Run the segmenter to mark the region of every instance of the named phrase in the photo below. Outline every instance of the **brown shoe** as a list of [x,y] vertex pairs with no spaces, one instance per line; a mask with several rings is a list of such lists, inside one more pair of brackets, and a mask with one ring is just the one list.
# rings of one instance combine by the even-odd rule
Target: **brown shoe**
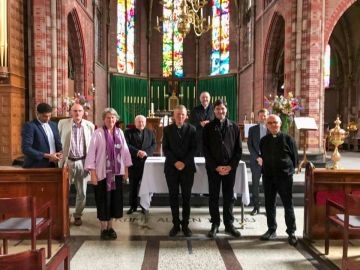
[[82,224],[82,222],[81,217],[76,217],[74,221],[74,225],[77,226],[81,226]]

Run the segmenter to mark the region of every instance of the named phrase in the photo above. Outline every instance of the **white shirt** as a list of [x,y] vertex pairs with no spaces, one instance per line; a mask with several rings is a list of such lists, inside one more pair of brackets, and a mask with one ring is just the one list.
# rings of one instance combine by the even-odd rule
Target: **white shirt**
[[56,153],[56,151],[54,135],[50,126],[47,122],[45,123],[42,122],[38,120],[43,128],[48,139],[50,150],[50,154]]

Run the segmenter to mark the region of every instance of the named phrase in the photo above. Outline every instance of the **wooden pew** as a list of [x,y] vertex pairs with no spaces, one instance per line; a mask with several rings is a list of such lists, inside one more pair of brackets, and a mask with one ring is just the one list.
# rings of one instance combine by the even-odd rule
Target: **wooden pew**
[[[326,199],[330,198],[335,200],[344,201],[346,193],[360,193],[360,170],[335,170],[319,168],[314,168],[310,162],[306,165],[305,182],[304,223],[304,230],[303,234],[304,238],[309,240],[316,239],[325,239],[326,208]],[[342,232],[332,225],[330,232],[330,239],[342,239]]]
[[69,228],[69,208],[68,201],[69,187],[67,171],[62,169],[48,168],[50,169],[28,169],[9,167],[0,168],[0,197],[4,198],[8,198],[24,196],[35,196],[37,204],[41,205],[50,200],[52,204],[52,215],[53,221],[52,234],[52,238],[60,241],[64,241],[68,238],[70,233]]

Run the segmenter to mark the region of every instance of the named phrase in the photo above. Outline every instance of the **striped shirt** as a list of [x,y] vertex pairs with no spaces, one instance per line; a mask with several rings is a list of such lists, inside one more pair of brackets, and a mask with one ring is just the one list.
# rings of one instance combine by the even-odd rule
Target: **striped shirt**
[[71,138],[70,145],[69,157],[74,158],[80,158],[85,156],[85,150],[84,152],[85,146],[84,133],[84,129],[81,124],[81,122],[78,126],[75,122],[73,122],[72,127],[72,134]]

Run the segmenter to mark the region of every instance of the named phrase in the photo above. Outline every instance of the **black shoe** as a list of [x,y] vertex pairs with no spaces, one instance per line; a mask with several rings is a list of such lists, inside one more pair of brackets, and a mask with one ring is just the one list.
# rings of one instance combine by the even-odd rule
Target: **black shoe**
[[137,209],[135,208],[130,208],[127,212],[128,215],[132,214],[132,213],[137,211]]
[[217,233],[219,232],[219,227],[217,225],[213,224],[210,231],[208,232],[207,236],[211,238],[215,238]]
[[266,241],[272,240],[276,239],[277,235],[276,236],[276,231],[273,231],[269,230],[259,238],[261,239],[259,240]]
[[112,228],[108,229],[107,231],[109,238],[109,239],[113,240],[117,239],[117,235],[114,229]]
[[110,240],[111,239],[108,233],[108,230],[104,229],[106,230],[102,230],[100,236],[101,240]]
[[298,241],[296,236],[294,235],[296,234],[291,233],[293,234],[289,234],[288,239],[288,243],[293,246],[296,246]]
[[225,231],[226,233],[231,235],[235,237],[240,237],[241,235],[241,233],[232,225],[227,226],[225,227]]
[[182,226],[182,230],[184,234],[185,237],[191,237],[192,236],[192,232],[187,225],[186,226]]
[[141,213],[145,215],[149,214],[149,210],[147,210],[141,206]]
[[176,225],[174,225],[170,231],[169,234],[170,237],[172,237],[176,236],[179,231],[180,233],[180,226]]
[[260,212],[258,208],[254,208],[251,212],[250,215],[253,216],[254,216],[260,213]]

